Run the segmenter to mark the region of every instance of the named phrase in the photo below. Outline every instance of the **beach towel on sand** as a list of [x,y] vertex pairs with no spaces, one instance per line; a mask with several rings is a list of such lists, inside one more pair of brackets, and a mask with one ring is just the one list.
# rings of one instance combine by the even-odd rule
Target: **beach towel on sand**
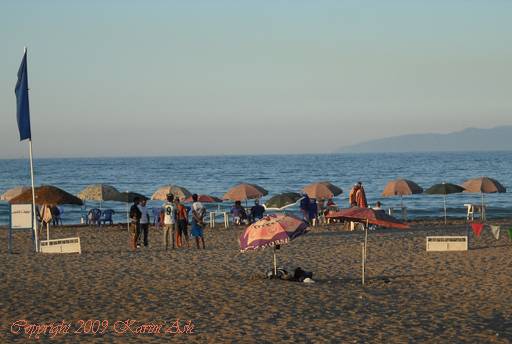
[[490,225],[490,228],[492,233],[496,240],[499,240],[500,232],[500,226],[492,225]]
[[471,223],[471,226],[473,231],[476,236],[476,237],[480,237],[480,235],[484,227],[484,224],[480,223]]

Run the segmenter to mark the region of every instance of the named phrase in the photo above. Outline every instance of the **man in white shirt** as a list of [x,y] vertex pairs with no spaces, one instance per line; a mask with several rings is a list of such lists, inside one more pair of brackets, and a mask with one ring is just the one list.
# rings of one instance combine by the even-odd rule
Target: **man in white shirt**
[[165,250],[168,250],[169,239],[171,238],[172,242],[172,248],[175,249],[175,235],[176,229],[175,231],[176,223],[176,208],[174,204],[174,196],[170,193],[167,197],[167,201],[163,204],[162,209],[164,216],[163,226],[164,240]]
[[[141,213],[140,224],[140,226],[139,241],[141,236],[140,234],[144,234],[144,246],[147,247],[148,245],[148,232],[149,224],[150,220],[148,210],[146,206],[146,198],[142,199],[138,207]],[[137,243],[138,248],[140,245],[140,243]]]

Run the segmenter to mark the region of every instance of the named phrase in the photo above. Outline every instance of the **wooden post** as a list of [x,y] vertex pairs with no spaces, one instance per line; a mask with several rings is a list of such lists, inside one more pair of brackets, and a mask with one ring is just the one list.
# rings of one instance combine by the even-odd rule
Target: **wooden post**
[[275,245],[273,251],[273,255],[274,271],[274,277],[277,278],[277,265],[276,252]]
[[364,287],[365,283],[365,250],[364,243],[361,243],[362,251],[362,261],[361,259],[362,265],[362,284]]

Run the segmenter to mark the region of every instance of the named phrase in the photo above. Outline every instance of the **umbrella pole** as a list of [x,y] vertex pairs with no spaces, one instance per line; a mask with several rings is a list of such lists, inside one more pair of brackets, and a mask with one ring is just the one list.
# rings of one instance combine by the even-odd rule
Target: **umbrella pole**
[[365,281],[365,250],[364,243],[361,243],[362,252],[361,267],[361,274],[362,272],[361,279],[362,284],[364,287]]
[[49,225],[50,227],[49,222],[46,223],[47,236],[47,240],[50,240],[50,236],[49,227]]
[[481,218],[484,222],[486,220],[484,204],[484,194],[485,193],[481,192]]
[[273,251],[273,255],[274,271],[274,277],[277,278],[277,265],[276,252],[275,245]]
[[364,252],[365,250],[365,255],[364,257],[366,263],[367,254],[367,250],[368,236],[368,228],[369,222],[368,224],[368,219],[366,220],[365,235],[365,239],[364,243],[365,247]]
[[447,224],[447,215],[446,200],[446,196],[445,194],[443,198],[444,200],[444,214],[445,224]]

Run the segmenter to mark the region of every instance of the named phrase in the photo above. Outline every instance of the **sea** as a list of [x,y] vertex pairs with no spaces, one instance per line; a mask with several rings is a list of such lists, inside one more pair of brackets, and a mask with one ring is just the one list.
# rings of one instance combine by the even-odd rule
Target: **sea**
[[[334,200],[342,207],[348,207],[348,193],[354,183],[361,181],[365,188],[369,204],[381,201],[384,209],[400,206],[400,197],[382,197],[381,193],[389,180],[400,178],[410,179],[426,189],[436,183],[446,182],[461,184],[467,179],[483,176],[494,178],[503,184],[508,190],[512,191],[512,152],[456,152],[365,154],[325,154],[230,156],[150,157],[70,158],[34,159],[36,185],[48,184],[57,186],[75,195],[88,185],[99,183],[111,184],[121,191],[134,191],[150,197],[158,187],[169,184],[182,186],[194,193],[212,195],[220,197],[231,187],[241,182],[253,183],[264,187],[269,193],[262,201],[281,192],[298,192],[309,183],[327,180],[343,189],[343,193]],[[408,210],[408,219],[430,219],[443,217],[443,196],[419,194],[404,197],[403,201]],[[29,160],[0,160],[0,193],[18,185],[30,185]],[[487,219],[512,217],[512,198],[509,193],[484,194],[487,207]],[[481,194],[461,193],[447,196],[448,218],[463,218],[466,214],[465,203],[481,203]],[[63,222],[69,224],[78,223],[90,208],[100,206],[99,202],[87,201],[85,207],[75,206],[63,206]],[[114,209],[115,213],[114,220],[118,222],[126,222],[127,204],[115,202],[103,202],[100,207]],[[0,202],[0,225],[9,225],[9,203]],[[221,210],[230,208],[231,202],[208,205]],[[161,207],[162,201],[148,201],[149,207]],[[291,208],[292,213],[298,208]]]

